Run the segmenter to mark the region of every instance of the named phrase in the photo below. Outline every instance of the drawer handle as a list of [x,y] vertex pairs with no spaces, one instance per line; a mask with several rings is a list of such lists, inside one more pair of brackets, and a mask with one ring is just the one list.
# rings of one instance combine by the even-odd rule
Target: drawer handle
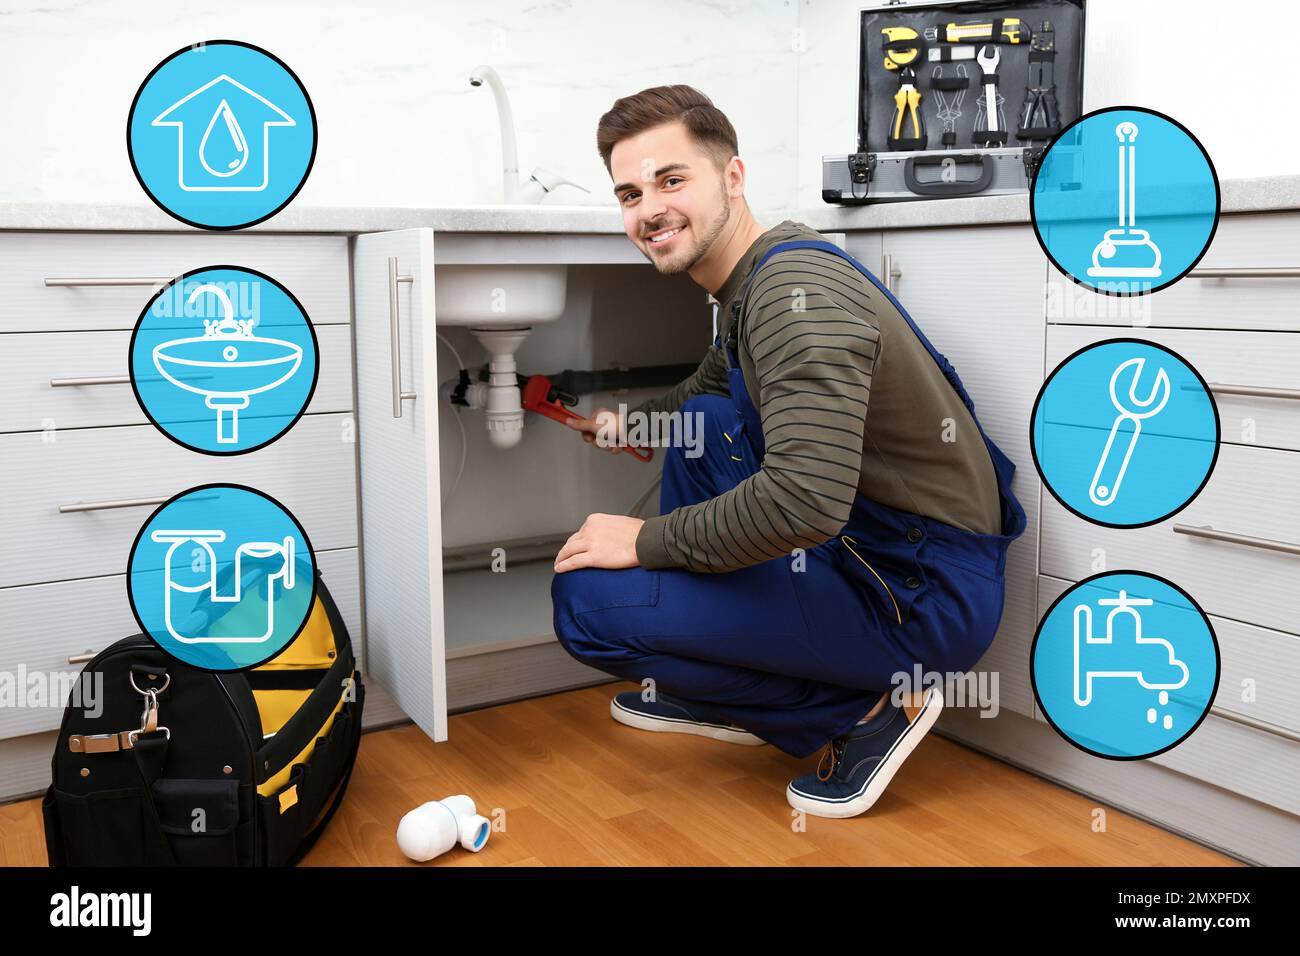
[[87,652],[87,653],[71,656],[67,658],[67,663],[71,665],[87,663],[95,657],[97,652]]
[[[102,376],[100,377],[88,377],[57,379],[51,379],[49,385],[54,388],[128,384],[132,381],[129,376]],[[160,376],[138,376],[136,381],[140,383],[152,383],[164,381]],[[211,378],[211,375],[192,375],[186,374],[186,381],[197,381]]]
[[57,379],[50,379],[50,386],[55,388],[106,385],[129,384],[130,376],[105,376],[103,377],[92,377]]
[[413,282],[413,276],[399,276],[397,272],[397,259],[391,256],[388,260],[388,270],[392,380],[393,418],[402,418],[402,401],[416,398],[415,392],[404,392],[401,387],[398,283]]
[[158,505],[168,501],[167,496],[152,498],[146,498],[124,499],[59,505],[58,509],[59,513],[72,513]]
[[1194,526],[1175,523],[1171,529],[1176,533],[1255,548],[1276,551],[1293,555],[1300,555],[1300,544],[1221,531],[1209,526]]
[[1208,389],[1212,392],[1223,394],[1228,394],[1296,400],[1300,400],[1300,389],[1295,389],[1214,383],[1207,383]]
[[1300,267],[1242,267],[1232,268],[1200,268],[1192,270],[1189,275],[1194,278],[1300,278]]
[[1300,742],[1300,734],[1289,728],[1212,706],[1209,712],[1218,717],[1235,722],[1259,731],[1272,734],[1294,742]]
[[164,286],[173,281],[171,278],[125,277],[45,277],[44,284],[48,287],[106,287],[129,286]]
[[895,267],[892,254],[884,254],[882,258],[882,272],[885,290],[888,292],[893,293],[897,291],[894,285],[894,280],[901,277],[902,273],[901,270]]

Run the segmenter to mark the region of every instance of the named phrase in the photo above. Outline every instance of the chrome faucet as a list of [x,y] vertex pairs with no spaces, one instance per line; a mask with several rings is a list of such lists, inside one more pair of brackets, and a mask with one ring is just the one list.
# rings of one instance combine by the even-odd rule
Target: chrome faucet
[[547,195],[559,186],[566,185],[588,192],[586,188],[540,167],[534,169],[527,182],[520,183],[513,117],[508,97],[500,77],[490,65],[480,65],[471,72],[469,79],[471,86],[480,87],[485,81],[493,92],[497,107],[500,125],[503,157],[503,181],[504,201],[509,204],[538,204]]

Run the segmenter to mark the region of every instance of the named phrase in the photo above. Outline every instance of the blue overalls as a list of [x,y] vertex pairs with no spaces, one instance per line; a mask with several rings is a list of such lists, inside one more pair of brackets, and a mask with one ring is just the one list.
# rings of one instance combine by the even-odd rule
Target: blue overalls
[[[967,671],[979,661],[994,638],[1003,610],[1006,548],[1025,530],[1025,513],[1009,487],[1015,467],[974,419],[994,464],[1001,502],[1002,534],[980,534],[876,502],[857,492],[849,519],[838,535],[815,547],[728,572],[708,573],[684,569],[586,568],[555,574],[552,584],[555,635],[571,656],[593,667],[683,699],[700,719],[734,723],[796,757],[808,756],[847,731],[896,683],[896,673]],[[717,497],[759,470],[765,450],[760,417],[747,393],[734,339],[750,284],[768,258],[786,249],[817,248],[843,256],[897,307],[975,418],[973,405],[955,370],[919,330],[892,294],[862,265],[830,241],[794,240],[774,246],[756,265],[734,306],[726,350],[730,399],[711,394],[693,395],[680,412],[704,414],[703,455],[686,458],[679,434],[672,434],[664,458],[660,513]]]

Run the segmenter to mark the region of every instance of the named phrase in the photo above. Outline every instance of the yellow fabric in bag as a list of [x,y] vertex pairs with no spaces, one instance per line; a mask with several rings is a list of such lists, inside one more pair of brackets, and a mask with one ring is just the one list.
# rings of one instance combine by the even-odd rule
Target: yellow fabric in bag
[[259,671],[280,671],[298,669],[321,669],[330,667],[334,662],[337,652],[333,630],[323,603],[318,596],[307,622],[295,640],[271,661],[255,669]]
[[323,725],[312,738],[310,742],[294,758],[290,760],[278,771],[257,788],[260,795],[269,796],[275,793],[287,783],[291,775],[293,766],[307,761],[315,747],[317,739],[327,735],[341,709],[350,697],[353,682],[349,680],[343,689],[338,702]]
[[[322,601],[318,597],[307,622],[296,639],[277,658],[253,670],[272,672],[327,669],[332,666],[338,653],[332,626]],[[264,736],[278,732],[311,695],[312,689],[255,689],[253,695],[260,714]],[[327,734],[348,696],[352,686],[350,682],[344,687],[338,702],[322,726],[298,755],[284,765],[279,771],[258,787],[259,794],[266,796],[273,794],[287,783],[294,764],[307,761],[315,746],[316,739]]]

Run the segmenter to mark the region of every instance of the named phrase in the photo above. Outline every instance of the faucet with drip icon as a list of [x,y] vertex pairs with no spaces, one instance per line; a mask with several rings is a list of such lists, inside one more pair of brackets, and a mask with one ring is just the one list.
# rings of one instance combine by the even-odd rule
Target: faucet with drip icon
[[223,286],[206,282],[190,291],[187,303],[192,304],[201,295],[208,294],[217,298],[223,311],[222,318],[204,321],[204,335],[170,340],[157,345],[152,352],[154,365],[165,379],[180,388],[204,396],[206,406],[217,413],[217,443],[238,444],[238,411],[249,407],[251,395],[267,392],[287,381],[296,373],[302,362],[304,348],[296,343],[254,334],[255,319],[235,319],[233,303]]
[[[1094,681],[1099,678],[1121,678],[1134,679],[1144,688],[1165,691],[1180,689],[1188,683],[1190,672],[1187,664],[1177,658],[1173,644],[1168,639],[1144,635],[1142,614],[1136,608],[1153,606],[1156,602],[1151,598],[1132,597],[1122,588],[1114,598],[1099,598],[1096,603],[1100,606],[1113,608],[1107,615],[1104,636],[1094,635],[1092,606],[1085,602],[1073,607],[1073,673],[1074,704],[1087,708],[1093,701]],[[1109,646],[1113,649],[1117,646],[1117,621],[1128,618],[1134,647],[1152,645],[1163,647],[1165,654],[1159,664],[1182,675],[1176,681],[1163,681],[1150,675],[1159,673],[1155,654],[1139,662],[1128,650],[1114,659],[1117,663],[1094,667],[1098,660],[1108,660],[1095,653],[1084,653],[1084,647],[1092,645]]]

